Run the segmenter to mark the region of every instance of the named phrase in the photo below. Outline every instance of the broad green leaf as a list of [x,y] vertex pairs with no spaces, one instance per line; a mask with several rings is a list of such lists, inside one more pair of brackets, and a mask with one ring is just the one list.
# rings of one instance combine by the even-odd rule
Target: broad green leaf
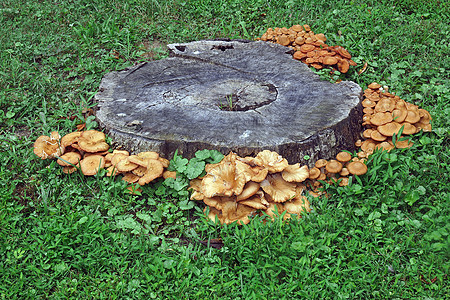
[[204,161],[200,161],[194,158],[190,160],[184,173],[188,178],[189,179],[191,180],[200,176],[203,171],[204,171],[205,167],[205,163]]

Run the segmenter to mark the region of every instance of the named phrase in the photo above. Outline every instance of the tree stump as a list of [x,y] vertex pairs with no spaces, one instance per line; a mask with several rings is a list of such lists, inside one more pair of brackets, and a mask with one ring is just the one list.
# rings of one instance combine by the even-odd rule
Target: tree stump
[[358,84],[348,81],[335,84],[322,80],[304,64],[293,59],[289,48],[261,41],[217,40],[167,45],[172,54],[169,58],[143,63],[125,70],[106,74],[95,97],[98,102],[97,119],[116,143],[131,151],[156,151],[170,160],[176,150],[186,158],[193,157],[195,152],[202,149],[216,149],[225,154],[232,150],[241,156],[254,155],[265,149],[276,151],[292,163],[305,163],[306,154],[313,161],[319,158],[330,158],[343,149],[352,150],[361,130],[360,120],[362,115],[360,100],[362,92]]

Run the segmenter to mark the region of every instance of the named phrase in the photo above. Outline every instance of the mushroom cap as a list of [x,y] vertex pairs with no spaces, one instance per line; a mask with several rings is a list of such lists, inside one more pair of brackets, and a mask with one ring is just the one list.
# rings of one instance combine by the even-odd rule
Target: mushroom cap
[[245,200],[256,194],[259,190],[260,188],[260,184],[252,181],[250,181],[245,184],[245,185],[242,192],[238,196],[237,194],[236,200],[239,201]]
[[147,167],[140,166],[138,167],[137,168],[132,170],[131,172],[136,175],[140,177],[144,176],[147,170]]
[[203,202],[210,207],[220,210],[222,210],[225,202],[230,201],[234,202],[235,201],[228,197],[222,197],[218,196],[216,197],[212,197],[210,198],[204,197]]
[[366,98],[367,99],[364,99],[361,103],[364,108],[370,107],[374,107],[376,106],[376,102],[370,99]]
[[239,160],[236,160],[235,163],[236,167],[236,171],[235,171],[237,175],[241,175],[245,177],[246,182],[251,180],[251,178],[255,175],[251,166]]
[[[221,211],[213,207],[209,207],[209,212],[207,216],[211,221],[215,222],[217,216],[218,221],[223,224],[223,217]],[[206,208],[205,206],[204,212],[206,212]]]
[[277,41],[277,43],[282,45],[284,46],[288,46],[290,43],[289,37],[285,35],[280,35],[282,36],[278,36]]
[[252,176],[251,181],[258,182],[262,182],[267,176],[269,172],[270,171],[266,168],[258,166],[256,166],[252,168],[252,171],[254,175]]
[[[405,139],[407,140],[397,140],[395,144],[395,147],[400,149],[407,148],[411,147],[413,144],[410,139]],[[402,137],[399,138],[402,139]]]
[[264,150],[260,152],[259,152],[256,157],[255,156],[254,162],[256,165],[264,167],[268,169],[270,174],[271,173],[275,173],[283,171],[289,165],[287,160],[277,153],[269,150]]
[[359,161],[352,161],[354,162],[350,162],[347,166],[347,168],[351,174],[356,175],[362,175],[366,173],[367,173],[367,166],[363,163]]
[[81,133],[78,139],[78,145],[83,151],[90,152],[96,152],[105,151],[109,149],[109,145],[105,142],[106,138],[105,134],[102,132],[95,130],[89,130]]
[[293,58],[298,60],[302,60],[300,59],[307,57],[307,54],[304,52],[300,51],[296,51],[293,55]]
[[338,47],[335,47],[336,52],[340,53],[338,54],[345,58],[350,59],[352,57],[350,53],[344,48],[340,46],[336,46]]
[[170,161],[167,159],[162,157],[158,157],[158,159],[156,160],[160,161],[164,168],[168,168],[170,164]]
[[126,160],[128,157],[129,156],[123,153],[116,153],[112,155],[111,159],[111,163],[113,166],[117,166],[119,162],[123,161],[121,160]]
[[338,66],[338,70],[342,73],[347,73],[349,69],[350,66],[348,61],[344,59],[343,59],[339,61],[337,65]]
[[[268,207],[263,203],[262,202],[260,197],[256,195],[257,196],[253,196],[245,200],[241,201],[239,201],[239,204],[245,205],[251,207],[255,209],[265,209]],[[266,203],[268,203],[267,201]]]
[[387,141],[384,141],[380,143],[381,144],[376,145],[375,149],[381,149],[389,151],[393,149],[394,148],[396,148]]
[[336,155],[336,159],[342,163],[344,163],[350,161],[352,157],[350,153],[346,151],[342,151],[340,152]]
[[[140,157],[137,155],[131,155],[129,156],[128,157],[128,161],[131,163],[141,166],[146,167],[149,159]],[[156,157],[155,159],[157,159]]]
[[403,128],[402,134],[408,135],[413,134],[414,134],[418,131],[417,130],[416,126],[413,125],[407,122],[400,123],[400,125],[404,127]]
[[418,109],[419,115],[421,117],[421,121],[424,120],[432,120],[431,114],[426,110],[424,109]]
[[309,170],[309,179],[315,179],[319,177],[321,173],[319,168],[315,167],[314,167]]
[[290,201],[283,203],[284,208],[287,212],[291,214],[295,214],[299,215],[304,211],[310,212],[311,211],[310,206],[310,204],[308,200],[305,196],[300,196]]
[[105,160],[103,156],[97,155],[93,155],[83,158],[80,162],[80,167],[83,174],[87,176],[91,176],[96,175],[101,168],[104,168],[105,162]]
[[340,173],[338,173],[342,176],[348,176],[350,173],[347,167],[343,167]]
[[121,160],[115,165],[120,172],[129,172],[137,168],[140,165],[132,163],[129,159],[129,157],[125,157],[127,158]]
[[393,121],[392,113],[388,112],[378,112],[374,114],[371,116],[370,121],[371,124],[376,126],[380,126]]
[[319,169],[327,165],[328,161],[327,163],[327,160],[323,159],[320,159],[315,162],[315,167]]
[[377,129],[382,135],[387,136],[393,136],[393,135],[398,133],[400,130],[402,126],[399,123],[395,122],[391,122],[377,127]]
[[146,173],[140,178],[138,183],[142,186],[152,181],[157,178],[161,177],[164,171],[164,168],[160,161],[156,159],[149,159],[148,161]]
[[77,132],[68,133],[62,137],[60,142],[61,146],[66,147],[70,146],[75,143],[77,143],[79,136],[80,138],[81,132],[77,131]]
[[341,177],[337,180],[339,181],[339,186],[348,186],[349,182],[349,178],[345,177]]
[[129,172],[122,174],[125,176],[121,179],[130,183],[133,183],[138,182],[138,181],[141,177],[130,172]]
[[286,201],[295,197],[296,193],[296,184],[285,181],[280,174],[272,174],[267,176],[266,180],[261,183],[261,187],[264,191],[266,193],[271,197],[273,201],[278,203]]
[[369,83],[368,88],[369,88],[373,90],[377,90],[382,87],[381,86],[381,85],[375,82],[374,82],[370,84]]
[[63,169],[63,173],[67,174],[71,174],[77,171],[78,169],[77,167],[71,166],[64,166]]
[[171,171],[167,170],[165,171],[164,171],[162,175],[164,179],[171,178],[176,179],[176,173],[175,171]]
[[418,111],[414,110],[409,110],[408,108],[406,119],[405,117],[405,122],[408,122],[413,124],[420,121],[420,116]]
[[201,191],[206,197],[223,196],[230,196],[237,195],[241,194],[245,185],[246,181],[245,176],[236,174],[236,168],[235,164],[231,162],[227,162],[221,163],[208,171],[207,175],[204,176],[202,182]]
[[375,141],[381,142],[386,140],[387,138],[387,137],[383,135],[377,130],[373,130],[371,133],[370,138],[374,140]]
[[301,25],[297,24],[292,26],[291,25],[291,29],[295,31],[296,32],[298,32],[303,31],[303,27]]
[[315,50],[316,47],[314,45],[310,44],[304,44],[300,47],[300,51],[305,53]]
[[300,167],[300,163],[299,163],[292,165],[288,165],[281,173],[282,176],[285,181],[290,182],[302,182],[309,178],[309,173],[308,166],[304,165],[305,166]]
[[[117,174],[121,174],[121,172],[119,172],[115,166],[112,165],[106,169],[107,173],[106,174],[107,177],[114,176],[119,175]],[[106,166],[106,163],[105,164]]]
[[224,218],[224,223],[226,224],[230,224],[237,221],[238,224],[241,225],[248,224],[250,221],[249,216],[255,212],[255,209],[246,205],[244,205],[230,201],[228,201],[223,205],[222,214]]
[[62,155],[64,152],[64,148],[60,145],[59,140],[49,136],[40,136],[34,143],[33,150],[36,155],[42,159],[53,158]]
[[62,155],[57,159],[57,163],[62,166],[68,166],[77,165],[81,159],[82,158],[80,153],[76,152],[68,152]]
[[338,173],[342,170],[343,166],[342,163],[336,160],[331,160],[327,162],[326,169],[328,173]]
[[390,98],[384,98],[380,100],[379,100],[376,105],[374,109],[377,112],[391,112],[395,109],[396,105],[396,101],[394,99]]
[[326,65],[333,65],[337,63],[338,63],[338,59],[336,57],[332,56],[325,56],[323,59],[323,64]]
[[407,112],[406,108],[402,109],[395,108],[392,112],[393,121],[400,123],[404,122],[407,116]]

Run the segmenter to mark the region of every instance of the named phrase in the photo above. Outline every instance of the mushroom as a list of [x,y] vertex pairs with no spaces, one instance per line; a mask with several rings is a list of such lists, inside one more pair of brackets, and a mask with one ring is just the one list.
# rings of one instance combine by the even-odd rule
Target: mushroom
[[264,191],[266,193],[270,196],[273,201],[278,203],[286,201],[295,197],[296,193],[296,184],[285,181],[280,174],[272,174],[267,176],[266,180],[261,183],[261,187]]
[[300,216],[302,212],[307,211],[305,212],[309,212],[311,211],[310,206],[310,204],[308,200],[305,196],[299,196],[290,201],[283,203],[284,208],[288,213],[293,214]]
[[83,150],[87,152],[94,152],[105,151],[109,149],[109,145],[106,142],[106,137],[104,133],[96,130],[89,130],[81,133],[78,139],[78,146]]
[[120,172],[129,172],[137,168],[140,165],[130,162],[129,157],[127,157],[121,160],[116,164],[115,165]]
[[346,151],[343,151],[339,152],[336,156],[336,158],[339,162],[344,163],[345,163],[351,160],[352,157],[350,153]]
[[263,151],[258,153],[254,160],[254,163],[259,166],[267,168],[269,171],[269,173],[275,173],[283,171],[287,166],[288,168],[288,161],[280,155],[277,153],[269,150],[265,150]]
[[87,176],[92,176],[97,174],[99,170],[103,168],[105,164],[105,160],[103,156],[97,155],[93,155],[86,157],[80,161],[80,167],[83,174]]
[[160,161],[156,159],[149,159],[148,161],[146,173],[139,179],[138,183],[142,186],[152,181],[157,178],[161,177],[163,173],[164,169],[164,168]]
[[123,178],[121,179],[130,183],[134,183],[138,182],[138,181],[140,178],[140,176],[138,176],[130,172],[126,172],[128,173],[125,173]]
[[64,167],[65,166],[73,166],[78,164],[81,159],[81,154],[77,152],[68,152],[58,157],[57,162],[60,165]]
[[308,166],[304,165],[305,166],[300,167],[300,163],[299,163],[292,165],[288,165],[281,173],[282,176],[285,181],[290,182],[302,182],[308,178],[309,177],[309,173]]
[[335,174],[340,172],[341,171],[343,167],[342,163],[336,160],[331,160],[327,162],[326,169],[328,171],[326,172]]
[[236,222],[240,225],[248,224],[250,221],[249,216],[253,214],[255,211],[255,209],[246,205],[238,204],[235,203],[231,201],[229,201],[224,204],[222,211],[222,214],[224,218],[223,223],[228,224],[238,221]]
[[356,175],[362,175],[366,173],[367,173],[368,170],[366,165],[363,163],[359,161],[351,161],[347,166],[347,168],[351,174]]
[[260,184],[252,181],[250,181],[245,184],[245,185],[242,192],[238,195],[237,194],[236,200],[239,201],[245,200],[256,194],[259,190],[260,188]]
[[64,147],[61,146],[60,143],[59,139],[56,139],[54,134],[53,136],[40,136],[34,143],[34,150],[33,150],[36,155],[42,159],[53,158],[62,155],[64,152]]
[[402,126],[399,123],[395,122],[391,122],[377,127],[377,129],[382,135],[387,136],[393,136],[393,135],[398,133],[400,130]]
[[234,163],[229,162],[221,163],[210,170],[203,178],[202,182],[201,191],[206,197],[223,196],[227,196],[238,195],[242,193],[244,186],[246,182],[245,176],[235,174],[236,167]]
[[62,137],[61,140],[61,146],[65,148],[73,145],[73,144],[78,142],[78,139],[81,134],[82,133],[78,131],[76,132],[69,133]]
[[379,126],[393,121],[393,117],[391,113],[389,112],[377,112],[370,118],[370,122],[372,125]]

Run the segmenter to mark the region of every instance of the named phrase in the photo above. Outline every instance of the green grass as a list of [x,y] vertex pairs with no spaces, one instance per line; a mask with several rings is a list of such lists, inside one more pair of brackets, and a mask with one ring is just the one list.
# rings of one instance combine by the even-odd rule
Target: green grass
[[[225,0],[122,0],[78,0],[54,2],[44,1],[2,0],[0,7],[0,299],[173,298],[269,299],[276,298],[445,299],[450,292],[448,281],[450,253],[450,153],[450,77],[450,7],[447,1],[339,1],[333,4],[325,1]],[[388,85],[402,98],[430,111],[433,117],[433,132],[417,134],[413,148],[374,155],[369,163],[369,172],[347,188],[328,187],[330,198],[312,199],[313,211],[299,221],[265,223],[255,220],[247,226],[216,226],[199,217],[201,207],[180,207],[178,199],[167,195],[160,183],[145,189],[142,196],[132,196],[124,192],[125,184],[105,177],[86,178],[77,174],[64,175],[56,163],[37,159],[32,152],[32,144],[38,136],[57,130],[62,134],[73,131],[83,120],[82,110],[96,105],[92,99],[104,74],[110,71],[123,69],[149,57],[157,59],[166,56],[164,44],[222,37],[254,39],[269,28],[298,24],[310,24],[315,33],[325,33],[331,45],[339,44],[349,50],[359,66],[342,78],[355,81],[364,88],[373,81]],[[199,241],[221,237],[225,246],[220,249],[205,247]],[[369,67],[360,76],[356,73],[366,61]]]

